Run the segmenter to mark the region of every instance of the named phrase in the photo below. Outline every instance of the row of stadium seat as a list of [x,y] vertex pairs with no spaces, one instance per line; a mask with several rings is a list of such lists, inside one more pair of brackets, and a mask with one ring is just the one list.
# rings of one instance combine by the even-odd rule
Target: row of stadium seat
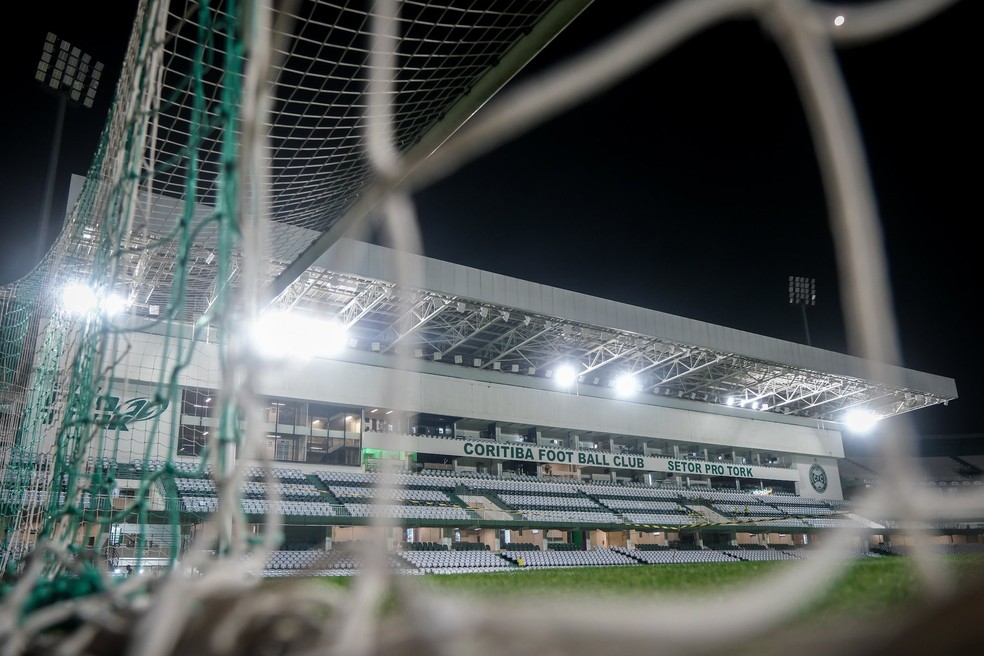
[[339,500],[354,498],[384,499],[391,500],[395,499],[450,504],[454,503],[445,492],[438,490],[405,488],[401,489],[383,488],[376,488],[369,486],[358,486],[328,485],[329,489]]
[[[685,549],[656,545],[640,545],[636,548],[617,547],[582,550],[576,548],[540,550],[534,545],[510,544],[502,552],[441,550],[402,550],[385,554],[387,566],[396,574],[440,574],[474,572],[515,571],[526,569],[689,564],[747,561],[783,561],[809,559],[821,554],[848,559],[877,556],[881,553],[906,554],[905,548],[869,550],[866,546],[844,549],[834,555],[816,548],[786,545],[773,549],[760,544],[720,549],[710,549],[692,545]],[[301,575],[308,576],[347,576],[357,573],[368,565],[368,552],[339,542],[335,550],[290,551],[286,550],[273,551],[268,556],[259,575],[269,577]],[[933,545],[939,553],[953,553],[984,552],[984,544]]]
[[510,563],[498,554],[479,551],[407,551],[401,553],[402,558],[414,566],[422,569],[445,568],[504,568],[509,567]]
[[503,552],[503,556],[521,566],[530,568],[559,567],[607,566],[622,565],[639,565],[638,561],[616,551],[603,548],[599,548],[588,551],[559,551],[555,550],[541,551],[509,551]]
[[467,511],[460,507],[452,506],[402,505],[362,503],[348,503],[344,506],[353,517],[379,517],[403,519],[442,520],[459,520],[466,521],[472,518]]
[[[277,507],[279,515],[330,517],[338,514],[331,504],[321,502],[282,500]],[[218,497],[188,496],[181,499],[181,511],[195,513],[215,513],[218,509]],[[271,509],[270,502],[265,499],[257,499],[243,498],[241,502],[244,514],[255,515],[268,514]]]
[[573,509],[591,509],[599,511],[606,510],[602,506],[589,498],[581,496],[551,496],[532,494],[499,493],[497,497],[510,506],[518,508],[550,508]]

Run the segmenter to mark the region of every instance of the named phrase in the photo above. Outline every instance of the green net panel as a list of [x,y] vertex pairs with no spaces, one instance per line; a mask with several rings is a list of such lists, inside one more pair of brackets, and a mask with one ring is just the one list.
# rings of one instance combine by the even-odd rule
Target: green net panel
[[[243,474],[233,462],[263,455],[263,446],[248,445],[243,423],[259,419],[247,384],[250,364],[242,354],[235,331],[263,298],[295,299],[304,289],[296,274],[369,210],[395,181],[376,177],[367,155],[364,136],[373,2],[287,2],[268,14],[260,2],[141,1],[111,113],[87,177],[74,180],[73,204],[59,240],[32,274],[0,291],[0,382],[4,399],[0,419],[0,557],[4,586],[30,576],[37,582],[24,609],[104,587],[124,567],[167,571],[175,567],[208,516],[227,506],[225,517],[207,543],[219,552],[234,553],[257,537],[241,534]],[[476,9],[466,3],[402,2],[396,29],[399,64],[390,94],[393,146],[410,161],[424,159],[585,4],[511,0]]]

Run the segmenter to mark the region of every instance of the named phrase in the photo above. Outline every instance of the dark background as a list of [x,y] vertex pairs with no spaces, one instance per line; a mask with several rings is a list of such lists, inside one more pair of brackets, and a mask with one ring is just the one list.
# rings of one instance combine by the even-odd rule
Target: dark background
[[[614,88],[483,157],[415,195],[427,256],[786,340],[807,342],[801,310],[788,304],[787,279],[791,275],[816,278],[818,300],[806,313],[812,346],[848,353],[837,267],[813,145],[788,67],[769,35],[752,21],[732,21],[702,33]],[[976,337],[979,333],[976,179],[980,141],[980,3],[963,0],[917,27],[875,43],[838,48],[838,54],[862,131],[882,221],[904,366],[956,379],[959,400],[911,414],[921,435],[979,435]],[[52,205],[54,217],[43,248],[53,241],[65,208],[69,175],[88,172],[112,101],[136,5],[57,2],[24,6],[17,37],[2,44],[9,77],[3,105],[0,284],[15,281],[36,265],[42,212],[58,102],[33,80],[45,35],[50,30],[107,65],[93,109],[68,108]],[[524,76],[595,43],[658,2],[597,2],[543,52]]]

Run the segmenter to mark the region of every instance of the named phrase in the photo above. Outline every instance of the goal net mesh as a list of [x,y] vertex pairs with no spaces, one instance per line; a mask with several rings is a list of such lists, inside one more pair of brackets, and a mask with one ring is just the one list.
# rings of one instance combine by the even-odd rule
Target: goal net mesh
[[[832,530],[830,558],[817,558],[743,590],[741,604],[735,598],[649,599],[644,602],[495,606],[493,600],[435,598],[386,568],[383,540],[351,588],[260,586],[254,574],[280,542],[284,499],[298,492],[279,479],[263,425],[257,381],[267,363],[251,350],[245,328],[267,307],[292,307],[304,298],[341,292],[317,260],[338,238],[375,220],[400,251],[420,252],[411,193],[605,89],[699,32],[732,17],[757,17],[775,36],[793,69],[817,137],[843,275],[855,282],[845,302],[851,336],[866,359],[898,361],[884,274],[871,193],[844,89],[833,61],[832,10],[812,2],[723,1],[667,3],[595,49],[513,89],[509,80],[589,3],[510,0],[482,4],[443,2],[216,1],[142,0],[114,100],[97,152],[56,244],[31,274],[0,291],[0,576],[4,654],[40,650],[54,629],[60,653],[99,653],[99,639],[117,635],[130,653],[163,654],[195,646],[214,653],[236,653],[258,635],[302,653],[371,653],[384,647],[480,654],[562,643],[568,653],[585,653],[611,640],[646,649],[657,637],[671,647],[718,645],[763,634],[810,600],[804,589],[822,590],[845,565],[836,555],[858,536]],[[882,31],[926,20],[948,3],[899,3],[869,10],[852,37],[877,39]],[[889,493],[872,500],[881,513],[922,522],[948,512],[928,499]],[[929,550],[914,550],[928,590],[941,595],[950,587]],[[261,485],[265,531],[252,531],[243,507],[251,485]],[[898,440],[885,490],[902,490],[907,438]],[[378,608],[393,590],[414,599],[382,624]],[[215,528],[197,534],[186,519],[196,511]],[[953,514],[980,505],[980,497],[953,499]],[[115,577],[123,566],[145,571],[148,577]],[[197,509],[181,503],[197,489],[203,490]],[[393,397],[410,391],[393,384]]]

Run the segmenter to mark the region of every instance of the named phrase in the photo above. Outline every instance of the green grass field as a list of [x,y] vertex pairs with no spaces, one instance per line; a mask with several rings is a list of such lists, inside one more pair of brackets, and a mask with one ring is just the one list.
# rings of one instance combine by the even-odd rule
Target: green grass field
[[[412,578],[427,590],[477,596],[502,603],[536,596],[573,595],[598,599],[650,594],[699,593],[713,590],[722,594],[740,591],[743,584],[783,567],[796,567],[797,561],[749,562],[649,565],[622,567],[549,568],[532,570],[480,573],[429,575]],[[902,612],[914,612],[929,602],[926,588],[921,581],[912,559],[904,557],[863,558],[844,565],[839,579],[817,597],[800,619],[804,626],[820,627],[846,621],[868,621]],[[944,569],[952,574],[958,591],[984,586],[984,554],[940,556]],[[349,585],[350,579],[325,579],[333,584]]]
[[[809,599],[803,610],[740,636],[710,631],[710,641],[701,644],[651,643],[652,638],[634,637],[631,629],[614,637],[593,641],[590,630],[571,637],[562,631],[550,634],[549,642],[536,642],[536,650],[509,631],[473,634],[464,639],[471,654],[557,653],[566,656],[593,656],[597,654],[656,653],[666,656],[786,656],[791,653],[832,654],[839,656],[900,656],[904,654],[979,653],[979,628],[984,609],[984,554],[940,556],[938,563],[954,584],[945,596],[933,596],[916,569],[916,560],[906,557],[868,558],[845,562],[835,581]],[[503,572],[406,576],[410,588],[433,592],[442,600],[467,605],[470,597],[475,599],[475,612],[495,614],[493,609],[509,607],[510,602],[535,614],[542,607],[548,625],[552,600],[563,600],[604,611],[607,601],[660,600],[704,593],[709,601],[730,599],[740,605],[749,582],[804,563],[796,561],[773,561],[514,570]],[[393,630],[388,636],[394,647],[403,646],[398,628],[413,633],[421,619],[403,604],[414,602],[397,588],[383,604],[383,613],[393,620],[382,625]],[[355,577],[320,579],[325,585],[351,586]],[[708,627],[714,624],[713,617],[707,617]],[[406,628],[409,615],[414,628]]]
[[[796,566],[796,561],[679,564],[623,567],[593,567],[562,569],[542,569],[519,572],[485,573],[425,576],[422,584],[432,589],[494,597],[501,599],[533,595],[574,593],[599,597],[658,592],[665,593],[693,593],[713,589],[723,593],[740,589],[742,584],[782,567]],[[836,619],[842,616],[875,615],[910,608],[925,598],[925,593],[912,559],[901,557],[857,559],[844,568],[842,577],[820,596],[809,612],[814,621],[827,617]],[[962,587],[984,581],[984,554],[941,557],[945,568],[954,574],[954,579]]]

